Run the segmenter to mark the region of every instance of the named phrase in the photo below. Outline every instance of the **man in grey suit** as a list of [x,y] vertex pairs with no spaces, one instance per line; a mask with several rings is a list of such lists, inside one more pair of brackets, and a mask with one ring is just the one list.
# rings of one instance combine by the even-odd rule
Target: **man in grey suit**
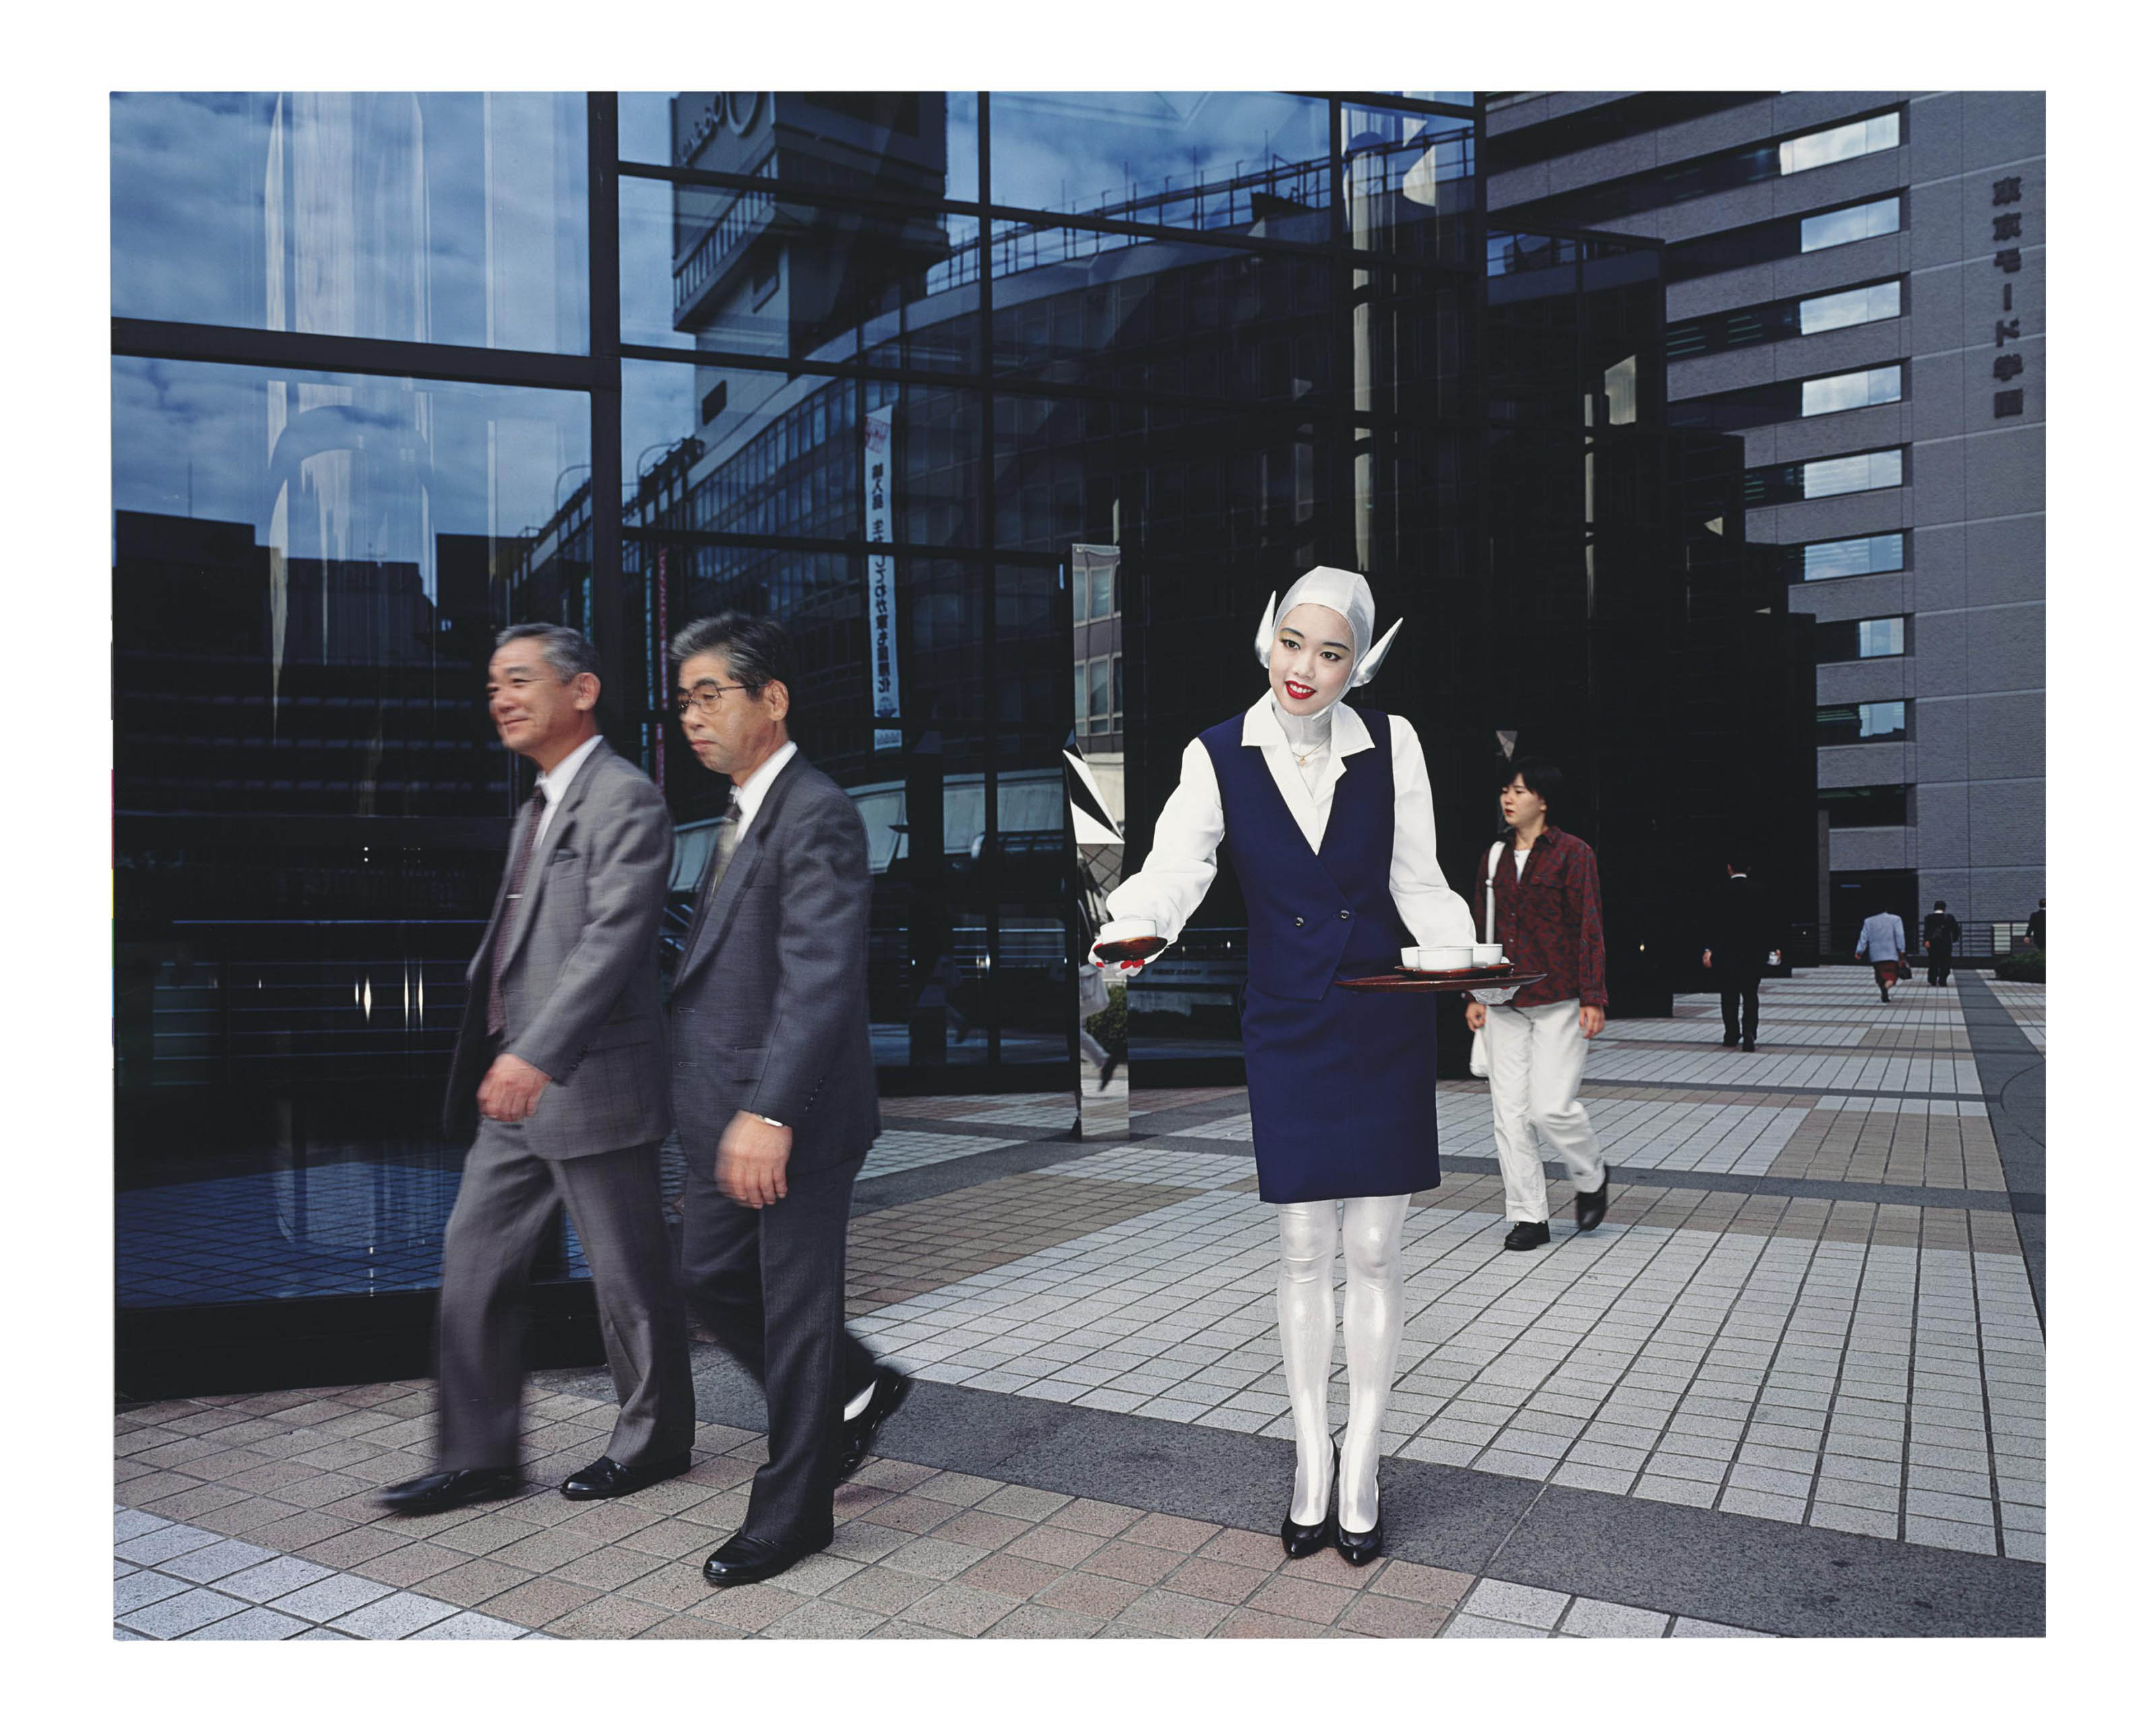
[[377,1502],[401,1513],[432,1512],[514,1494],[522,1484],[519,1461],[524,1301],[533,1263],[559,1204],[566,1203],[590,1270],[621,1410],[607,1452],[562,1486],[569,1498],[613,1498],[687,1470],[696,1413],[685,1322],[662,1207],[658,1148],[671,1127],[657,964],[659,929],[673,853],[673,826],[661,794],[644,773],[608,748],[593,719],[600,690],[595,652],[583,634],[555,624],[522,624],[501,633],[488,671],[488,710],[506,746],[542,769],[512,831],[509,862],[483,943],[467,970],[468,994],[449,1083],[444,1128],[453,1141],[475,1133],[444,1241],[439,1318],[440,1392],[436,1471],[386,1489]]
[[690,1303],[726,1348],[763,1386],[768,1413],[768,1459],[755,1477],[742,1528],[706,1560],[706,1577],[721,1586],[762,1581],[830,1544],[834,1491],[910,1388],[906,1378],[876,1363],[844,1324],[845,1238],[852,1185],[880,1125],[868,1026],[866,963],[871,887],[865,830],[853,802],[788,739],[789,643],[777,622],[729,612],[690,624],[674,639],[677,712],[700,763],[733,782],[673,985],[674,1105],[688,1169],[681,1276]]

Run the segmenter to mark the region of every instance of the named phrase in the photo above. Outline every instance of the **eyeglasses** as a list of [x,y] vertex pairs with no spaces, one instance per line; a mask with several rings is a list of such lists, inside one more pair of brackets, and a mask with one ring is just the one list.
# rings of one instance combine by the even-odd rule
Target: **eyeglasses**
[[719,685],[705,681],[686,693],[676,693],[672,706],[677,717],[684,716],[692,701],[701,711],[707,714],[714,712],[719,708],[723,693],[729,690],[745,690],[750,686],[744,685]]

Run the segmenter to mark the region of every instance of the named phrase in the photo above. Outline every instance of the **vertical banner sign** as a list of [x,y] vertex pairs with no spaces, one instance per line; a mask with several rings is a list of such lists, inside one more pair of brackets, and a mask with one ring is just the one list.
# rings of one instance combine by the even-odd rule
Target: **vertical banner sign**
[[656,578],[652,588],[655,614],[654,687],[654,707],[659,717],[654,728],[654,780],[663,792],[665,785],[665,737],[667,717],[671,711],[674,692],[668,673],[670,668],[668,609],[668,548],[661,546],[656,554]]
[[[894,479],[892,440],[893,406],[886,405],[869,412],[864,421],[864,488],[868,556],[868,609],[873,715],[878,719],[898,719],[901,710],[896,648],[895,561],[888,549],[892,539],[891,501]],[[901,730],[879,726],[875,732],[874,749],[880,751],[901,747]]]

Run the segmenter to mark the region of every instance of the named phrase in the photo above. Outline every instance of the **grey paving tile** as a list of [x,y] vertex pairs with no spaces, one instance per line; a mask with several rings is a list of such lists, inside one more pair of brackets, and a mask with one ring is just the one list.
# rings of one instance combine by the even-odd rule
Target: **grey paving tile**
[[336,1574],[276,1597],[275,1603],[279,1610],[300,1616],[318,1623],[329,1623],[358,1607],[392,1594],[392,1589],[362,1576]]
[[161,1562],[159,1568],[167,1573],[200,1583],[212,1583],[269,1560],[278,1555],[269,1549],[236,1539],[221,1539]]
[[1508,1583],[1484,1577],[1460,1605],[1463,1613],[1525,1625],[1546,1631],[1555,1626],[1568,1602],[1568,1596],[1548,1590]]
[[1659,1638],[1664,1636],[1671,1622],[1670,1615],[1608,1601],[1582,1597],[1573,1600],[1558,1628],[1563,1635],[1589,1637]]
[[192,1641],[280,1641],[295,1638],[309,1629],[307,1622],[262,1606],[253,1606],[187,1633],[182,1639]]
[[1770,1636],[1771,1633],[1754,1631],[1686,1617],[1677,1617],[1670,1633],[1672,1637],[1698,1638],[1746,1638]]
[[141,1564],[157,1564],[217,1542],[224,1538],[215,1533],[174,1523],[115,1544],[115,1556]]
[[408,1640],[515,1640],[526,1636],[524,1627],[468,1610],[437,1621],[413,1633]]
[[1552,1632],[1527,1625],[1461,1612],[1454,1616],[1440,1634],[1445,1638],[1491,1638],[1518,1637],[1546,1639]]
[[116,1621],[123,1626],[157,1640],[175,1640],[221,1618],[231,1616],[245,1609],[243,1603],[204,1588],[193,1588],[123,1615]]
[[326,1568],[287,1554],[219,1580],[219,1590],[258,1603],[271,1601],[305,1586],[321,1581],[334,1574]]
[[329,1621],[331,1626],[353,1636],[368,1640],[399,1640],[458,1613],[452,1604],[410,1592],[394,1592]]
[[114,1594],[114,1613],[116,1617],[187,1591],[190,1585],[187,1581],[147,1569],[137,1569],[116,1581]]

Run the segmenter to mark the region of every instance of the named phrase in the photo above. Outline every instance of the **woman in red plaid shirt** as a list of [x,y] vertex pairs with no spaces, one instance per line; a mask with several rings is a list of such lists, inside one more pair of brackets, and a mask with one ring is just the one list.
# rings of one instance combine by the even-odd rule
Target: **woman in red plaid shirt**
[[[1578,1093],[1590,1039],[1604,1030],[1607,999],[1598,870],[1591,847],[1549,822],[1550,806],[1562,799],[1563,776],[1553,764],[1527,758],[1512,765],[1499,795],[1512,838],[1495,870],[1496,937],[1522,973],[1543,973],[1504,1004],[1490,1009],[1471,999],[1466,1006],[1469,1025],[1486,1034],[1497,1154],[1512,1228],[1503,1243],[1508,1250],[1529,1250],[1549,1243],[1548,1202],[1537,1136],[1562,1157],[1574,1182],[1576,1224],[1583,1233],[1599,1225],[1607,1209],[1608,1170]],[[1478,932],[1490,927],[1484,900],[1486,866],[1476,871],[1476,917]]]

